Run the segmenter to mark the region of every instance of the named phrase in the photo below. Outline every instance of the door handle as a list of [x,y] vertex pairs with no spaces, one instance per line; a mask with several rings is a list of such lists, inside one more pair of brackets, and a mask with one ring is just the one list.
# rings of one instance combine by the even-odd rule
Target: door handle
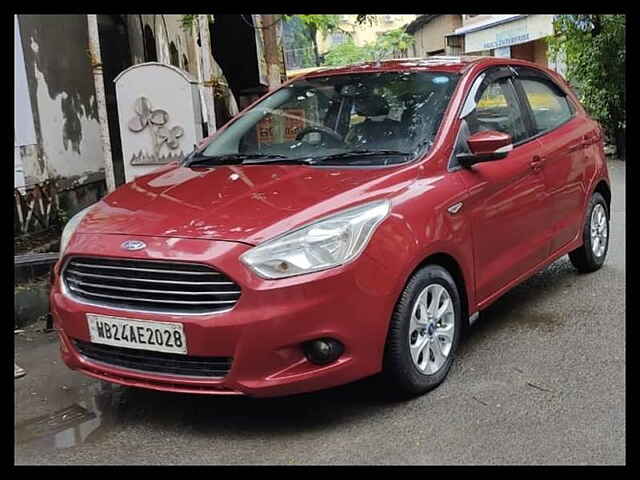
[[535,155],[530,163],[531,169],[535,172],[539,172],[543,167],[545,162],[545,158]]
[[584,148],[588,145],[586,141],[582,140],[577,143],[573,144],[574,145],[569,146],[569,153],[571,153],[575,152]]
[[578,142],[574,144],[569,147],[569,154],[574,152],[585,148],[589,146],[597,141],[597,135],[584,134]]
[[584,135],[583,138],[583,144],[584,146],[588,146],[596,144],[601,140],[601,136],[599,132],[593,132],[590,134]]

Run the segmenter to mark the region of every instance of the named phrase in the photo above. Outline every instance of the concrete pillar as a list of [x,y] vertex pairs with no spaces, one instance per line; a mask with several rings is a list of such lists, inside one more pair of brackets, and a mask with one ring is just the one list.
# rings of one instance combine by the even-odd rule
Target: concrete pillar
[[215,109],[214,102],[213,82],[214,76],[211,45],[209,31],[208,15],[198,15],[198,22],[200,33],[201,48],[200,51],[202,74],[203,95],[207,113],[208,131],[209,135],[216,131]]
[[262,15],[263,32],[265,55],[265,59],[267,64],[268,74],[269,89],[277,88],[281,83],[281,68],[280,70],[281,56],[280,47],[277,36],[277,25],[282,15]]
[[93,72],[99,123],[101,128],[101,141],[104,158],[104,164],[105,178],[108,192],[113,191],[116,187],[110,141],[103,76],[97,20],[97,15],[87,15],[89,40],[89,50],[91,66]]

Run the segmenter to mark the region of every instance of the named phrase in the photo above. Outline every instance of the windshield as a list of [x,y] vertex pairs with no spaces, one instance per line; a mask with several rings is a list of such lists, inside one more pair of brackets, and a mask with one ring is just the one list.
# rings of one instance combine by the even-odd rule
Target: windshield
[[202,159],[228,161],[232,158],[252,159],[250,163],[300,161],[307,163],[363,165],[386,165],[411,161],[424,153],[430,148],[458,79],[459,75],[439,72],[387,72],[316,77],[295,81],[261,101],[234,122],[202,150],[194,154],[195,160]]

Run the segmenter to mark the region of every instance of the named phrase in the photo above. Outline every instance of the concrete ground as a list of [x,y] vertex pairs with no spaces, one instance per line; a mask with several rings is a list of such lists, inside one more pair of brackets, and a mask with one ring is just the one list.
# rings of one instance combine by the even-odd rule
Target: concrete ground
[[221,398],[163,393],[110,386],[66,369],[59,358],[55,336],[37,331],[38,325],[16,335],[15,361],[28,371],[25,377],[15,380],[15,463],[20,464],[517,464],[625,464],[625,171],[623,162],[610,161],[613,188],[611,244],[606,264],[595,274],[579,275],[565,256],[503,297],[485,312],[462,344],[456,361],[445,383],[425,396],[401,403],[382,399],[375,380],[367,380],[331,390],[282,399]]

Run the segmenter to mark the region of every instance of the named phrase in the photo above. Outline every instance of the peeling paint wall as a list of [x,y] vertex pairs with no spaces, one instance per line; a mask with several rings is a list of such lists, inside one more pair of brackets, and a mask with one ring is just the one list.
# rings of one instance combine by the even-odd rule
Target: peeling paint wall
[[62,177],[70,182],[98,176],[104,169],[104,165],[92,72],[87,51],[88,47],[87,21],[85,15],[18,15],[29,91],[33,112],[37,143],[33,148],[22,148],[22,161],[27,185],[48,179]]
[[[154,14],[152,15],[128,15],[128,19],[129,37],[139,38],[136,42],[131,44],[132,57],[135,63],[142,63],[145,61],[141,33],[145,25],[149,26],[154,34],[159,62],[170,64],[169,44],[173,42],[179,53],[180,63],[179,68],[185,69],[185,65],[183,59],[183,54],[187,59],[189,64],[187,71],[195,75],[196,68],[195,66],[196,58],[194,50],[191,46],[191,33],[182,29],[182,15],[178,14]],[[142,27],[139,25],[142,21]]]
[[[35,134],[35,144],[18,146],[16,156],[22,163],[25,181],[27,185],[54,178],[62,180],[62,185],[69,186],[104,178],[104,164],[93,77],[88,51],[87,15],[17,15],[22,48]],[[185,69],[187,59],[189,72],[196,78],[202,50],[194,46],[192,32],[182,28],[182,15],[126,15],[131,60],[134,64],[145,62],[143,32],[146,24],[154,32],[158,61],[170,63],[169,46],[172,42],[178,51],[180,68]],[[234,98],[226,92],[224,99],[231,114],[237,113],[238,109]],[[210,54],[214,68],[214,76],[222,76],[222,70]]]
[[408,50],[413,52],[410,56],[419,57],[425,57],[436,54],[443,54],[446,47],[445,35],[449,34],[462,25],[461,15],[437,15],[413,34],[414,42],[413,47]]
[[144,25],[142,21],[142,15],[134,14],[126,15],[127,21],[127,30],[131,55],[132,63],[137,64],[145,62],[143,32]]

